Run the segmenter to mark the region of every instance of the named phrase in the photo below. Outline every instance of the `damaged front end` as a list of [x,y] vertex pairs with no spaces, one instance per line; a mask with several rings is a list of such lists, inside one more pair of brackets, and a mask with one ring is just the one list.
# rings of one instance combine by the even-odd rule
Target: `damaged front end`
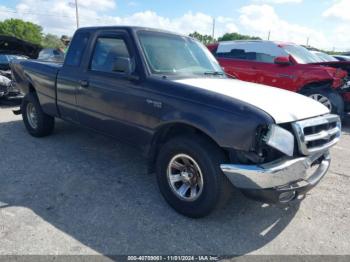
[[221,169],[231,182],[235,186],[242,190],[244,194],[257,200],[269,203],[286,203],[297,198],[301,198],[323,178],[327,171],[330,165],[330,160],[329,149],[338,142],[341,134],[341,123],[339,117],[335,115],[326,115],[279,126],[275,125],[259,128],[257,134],[257,144],[252,152],[248,153],[244,152],[236,152],[233,157],[235,163],[240,164],[222,164]]

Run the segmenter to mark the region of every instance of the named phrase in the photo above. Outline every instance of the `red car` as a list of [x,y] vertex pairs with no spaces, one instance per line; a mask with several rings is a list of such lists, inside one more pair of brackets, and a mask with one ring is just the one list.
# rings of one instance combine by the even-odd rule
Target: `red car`
[[290,43],[285,43],[269,41],[230,41],[213,44],[208,46],[209,50],[213,53],[227,74],[244,81],[253,82],[285,89],[306,95],[320,102],[329,108],[331,112],[341,115],[346,111],[350,111],[350,87],[347,72],[339,68],[335,68],[330,66],[319,64],[319,58],[304,47]]

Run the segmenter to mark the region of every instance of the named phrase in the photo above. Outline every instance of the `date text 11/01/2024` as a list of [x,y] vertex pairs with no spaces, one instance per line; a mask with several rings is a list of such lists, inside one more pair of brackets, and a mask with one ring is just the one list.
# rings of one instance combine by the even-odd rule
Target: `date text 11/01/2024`
[[129,261],[218,261],[220,258],[217,256],[203,255],[199,256],[128,256],[127,259]]

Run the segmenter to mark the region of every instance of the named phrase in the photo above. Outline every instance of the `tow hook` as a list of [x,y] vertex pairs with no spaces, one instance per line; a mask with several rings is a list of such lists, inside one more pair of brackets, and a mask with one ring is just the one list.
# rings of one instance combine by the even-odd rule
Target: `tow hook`
[[15,115],[19,115],[23,112],[21,112],[21,108],[17,108],[19,109],[12,110],[13,114]]

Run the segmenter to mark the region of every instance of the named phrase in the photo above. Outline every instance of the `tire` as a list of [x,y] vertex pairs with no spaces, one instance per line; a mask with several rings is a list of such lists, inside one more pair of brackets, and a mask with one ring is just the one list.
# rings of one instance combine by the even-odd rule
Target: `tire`
[[35,137],[42,137],[50,135],[53,132],[55,123],[54,117],[48,115],[44,113],[39,102],[37,97],[35,93],[28,93],[23,99],[21,107],[22,115],[23,120],[26,128],[29,133],[30,134]]
[[[195,136],[186,136],[184,137],[178,137],[171,140],[161,147],[157,157],[156,167],[157,181],[161,193],[170,206],[174,208],[179,213],[188,217],[195,218],[203,217],[209,214],[218,206],[225,203],[229,197],[230,185],[227,178],[225,177],[220,168],[220,164],[224,163],[225,159],[224,155],[219,148],[207,139]],[[192,184],[190,188],[182,196],[179,192],[184,192],[181,187],[190,186],[186,183]],[[180,177],[182,179],[172,185],[169,176],[176,178],[175,181]],[[192,180],[185,182],[182,180],[186,180],[190,177],[192,172]],[[168,175],[171,173],[176,173],[178,172],[183,175]],[[181,172],[178,168],[185,169],[185,165],[187,170]],[[170,163],[172,163],[176,168],[170,168]],[[196,190],[197,194],[192,195],[192,191]],[[197,166],[200,172],[195,172]],[[195,181],[197,181],[197,185],[193,185]],[[187,158],[188,161],[183,160]]]
[[344,103],[343,99],[338,93],[333,90],[329,89],[322,89],[318,90],[316,89],[312,89],[304,92],[302,93],[305,95],[319,102],[320,102],[330,109],[331,114],[336,114],[342,117],[344,114]]

